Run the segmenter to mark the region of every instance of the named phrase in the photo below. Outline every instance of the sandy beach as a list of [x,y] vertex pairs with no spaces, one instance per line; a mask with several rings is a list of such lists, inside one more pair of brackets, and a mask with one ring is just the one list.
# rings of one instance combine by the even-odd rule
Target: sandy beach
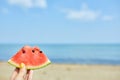
[[[120,80],[120,66],[106,65],[88,65],[72,64],[50,64],[50,65],[44,68],[38,70],[34,70],[34,72],[33,79],[31,80]],[[9,80],[10,77],[12,72],[14,69],[14,67],[5,62],[0,62],[0,80]]]

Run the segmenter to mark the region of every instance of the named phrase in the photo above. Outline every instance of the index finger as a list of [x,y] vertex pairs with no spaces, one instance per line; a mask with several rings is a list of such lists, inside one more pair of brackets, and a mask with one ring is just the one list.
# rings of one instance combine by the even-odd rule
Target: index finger
[[14,80],[19,72],[19,68],[15,68],[11,76],[10,80]]
[[26,80],[32,80],[33,72],[33,70],[27,70]]

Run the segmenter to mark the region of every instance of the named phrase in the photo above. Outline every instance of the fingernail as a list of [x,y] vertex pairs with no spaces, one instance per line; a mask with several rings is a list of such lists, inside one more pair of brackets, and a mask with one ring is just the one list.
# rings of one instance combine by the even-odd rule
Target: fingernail
[[26,66],[24,65],[26,64],[22,63],[20,64],[20,68],[22,68]]

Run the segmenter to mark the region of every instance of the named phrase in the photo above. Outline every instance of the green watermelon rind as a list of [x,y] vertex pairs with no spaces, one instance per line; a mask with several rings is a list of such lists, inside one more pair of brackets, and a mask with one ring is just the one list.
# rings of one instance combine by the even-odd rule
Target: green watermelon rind
[[[48,60],[47,62],[39,66],[34,66],[36,67],[33,66],[29,66],[25,68],[28,69],[34,70],[39,69],[45,67],[50,64],[52,63]],[[20,68],[20,65],[16,63],[10,59],[9,61],[8,59],[8,63],[18,68]]]

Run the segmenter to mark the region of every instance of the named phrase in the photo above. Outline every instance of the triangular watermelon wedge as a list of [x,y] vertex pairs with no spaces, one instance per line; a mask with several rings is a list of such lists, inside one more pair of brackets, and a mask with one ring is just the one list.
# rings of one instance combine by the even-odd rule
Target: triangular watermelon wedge
[[50,61],[44,53],[37,47],[24,46],[24,47],[17,52],[12,58],[8,60],[8,64],[9,63],[16,67],[20,68],[21,63],[24,63],[27,69],[38,69],[46,66],[51,63]]

